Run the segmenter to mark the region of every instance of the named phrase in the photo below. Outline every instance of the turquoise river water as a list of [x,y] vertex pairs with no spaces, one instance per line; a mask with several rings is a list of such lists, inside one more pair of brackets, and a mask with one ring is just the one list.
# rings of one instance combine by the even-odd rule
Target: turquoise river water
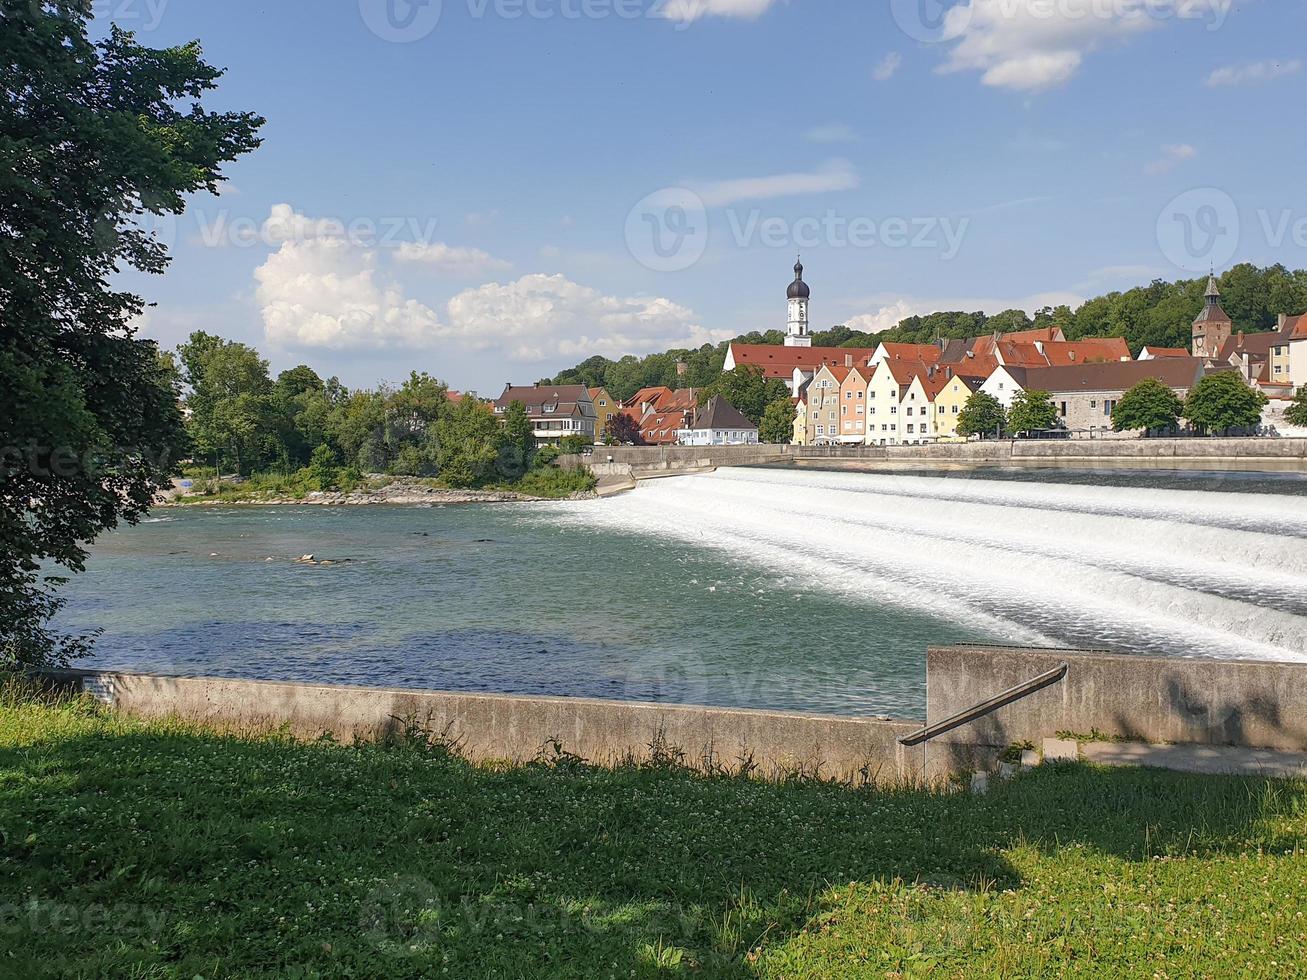
[[[1093,647],[1177,656],[1307,660],[1307,483],[1291,478],[1185,475],[973,473],[971,478],[768,469],[735,469],[646,483],[638,491],[599,501],[434,507],[329,508],[316,506],[170,508],[100,540],[85,573],[71,583],[62,628],[104,630],[87,665],[157,672],[437,689],[648,700],[870,715],[921,716],[926,645],[964,641]],[[305,553],[348,561],[328,566],[294,564]]]

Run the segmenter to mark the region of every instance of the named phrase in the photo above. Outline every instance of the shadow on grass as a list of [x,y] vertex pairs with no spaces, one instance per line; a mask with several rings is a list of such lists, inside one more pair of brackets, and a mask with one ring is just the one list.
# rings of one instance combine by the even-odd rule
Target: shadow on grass
[[403,976],[639,975],[696,968],[717,976],[750,974],[755,949],[785,942],[821,911],[828,887],[857,882],[919,882],[939,890],[1020,889],[1022,880],[1002,851],[1021,843],[1050,855],[1074,843],[1129,862],[1164,854],[1202,855],[1295,845],[1269,818],[1304,807],[1304,786],[1142,771],[1052,767],[997,787],[986,797],[908,790],[855,790],[803,781],[781,784],[647,768],[593,769],[562,756],[552,765],[478,768],[440,750],[300,744],[277,738],[241,740],[187,730],[53,731],[0,750],[0,894],[0,958],[24,974],[248,975],[263,972]]

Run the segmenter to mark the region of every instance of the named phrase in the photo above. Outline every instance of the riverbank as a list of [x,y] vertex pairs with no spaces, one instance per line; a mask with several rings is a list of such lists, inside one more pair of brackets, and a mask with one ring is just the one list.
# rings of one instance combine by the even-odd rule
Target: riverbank
[[40,704],[11,693],[0,697],[0,881],[12,902],[0,905],[0,961],[13,976],[241,976],[267,971],[311,975],[624,977],[673,975],[821,977],[844,975],[1046,975],[1086,969],[1106,975],[1280,975],[1307,955],[1299,892],[1307,871],[1307,786],[1298,782],[1065,765],[1042,768],[995,786],[984,796],[902,789],[850,790],[799,778],[783,783],[686,773],[667,757],[609,770],[588,767],[546,744],[531,765],[471,764],[416,724],[400,729],[388,745],[300,743],[271,732],[229,737],[193,725],[123,718],[85,699]]
[[532,489],[545,492],[530,493],[504,489],[457,489],[446,487],[434,480],[399,477],[372,477],[362,486],[347,492],[338,490],[292,492],[251,484],[224,483],[217,492],[191,492],[178,485],[160,500],[160,506],[192,506],[209,504],[270,506],[309,505],[332,506],[440,506],[456,504],[490,504],[532,502],[547,500],[584,500],[596,497],[594,490],[576,490],[565,484],[556,486],[532,485]]

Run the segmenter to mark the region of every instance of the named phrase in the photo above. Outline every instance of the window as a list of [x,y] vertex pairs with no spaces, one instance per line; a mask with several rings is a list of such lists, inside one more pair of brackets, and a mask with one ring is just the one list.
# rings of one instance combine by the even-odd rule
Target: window
[[1095,399],[1096,400],[1091,400],[1090,404],[1090,408],[1095,410],[1098,406],[1097,405],[1097,400]]
[[859,400],[863,400],[864,393],[861,389],[857,391],[857,397]]
[[864,407],[860,405],[856,408],[856,414],[860,416],[864,415]]
[[897,406],[892,405],[890,408],[890,413],[893,414],[897,414]]
[[955,415],[959,414],[959,406],[955,404],[952,407],[952,414]]
[[1060,416],[1064,418],[1067,416],[1067,402],[1063,401],[1060,404]]
[[912,434],[915,430],[914,424],[909,423],[907,426],[907,432]]
[[846,400],[851,400],[853,396],[853,391],[849,391],[844,394],[846,395],[845,396]]
[[821,436],[825,434],[825,427],[822,425],[817,425],[817,435]]

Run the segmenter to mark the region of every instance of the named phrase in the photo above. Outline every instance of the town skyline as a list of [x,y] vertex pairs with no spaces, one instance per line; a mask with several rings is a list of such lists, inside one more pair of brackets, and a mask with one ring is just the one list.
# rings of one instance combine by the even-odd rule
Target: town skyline
[[[462,387],[492,392],[505,380],[547,377],[591,353],[636,355],[774,328],[773,284],[801,248],[817,291],[813,326],[887,327],[912,312],[1041,308],[1161,279],[1192,278],[1235,261],[1302,266],[1295,184],[1304,135],[1282,125],[1305,87],[1299,59],[1266,39],[1301,36],[1307,14],[1300,5],[1207,5],[1194,16],[1064,18],[1069,26],[992,18],[985,2],[950,41],[924,40],[899,9],[829,9],[759,0],[751,4],[705,3],[638,18],[512,17],[498,6],[446,4],[430,34],[405,42],[379,36],[367,3],[312,13],[318,46],[300,56],[304,9],[162,4],[157,18],[120,4],[118,21],[154,45],[204,38],[206,56],[230,70],[223,97],[238,103],[264,95],[268,151],[230,168],[230,194],[193,197],[188,213],[162,228],[177,257],[167,278],[134,282],[154,302],[142,331],[170,348],[199,328],[260,346],[278,367],[315,362],[354,387],[402,378],[414,362]],[[676,255],[667,272],[629,234],[669,223],[658,195],[678,186],[691,190],[706,210],[703,254]],[[1185,236],[1174,208],[1214,245],[1195,258],[1157,229]],[[1226,261],[1227,200],[1233,202],[1241,230]],[[1276,143],[1250,153],[1248,131],[1279,133]],[[349,72],[302,71],[302,61],[351,65]]]

